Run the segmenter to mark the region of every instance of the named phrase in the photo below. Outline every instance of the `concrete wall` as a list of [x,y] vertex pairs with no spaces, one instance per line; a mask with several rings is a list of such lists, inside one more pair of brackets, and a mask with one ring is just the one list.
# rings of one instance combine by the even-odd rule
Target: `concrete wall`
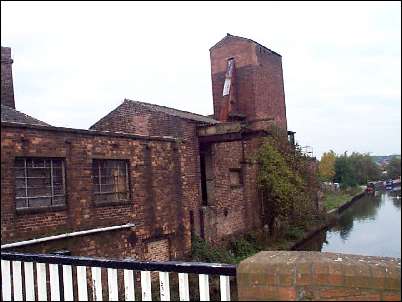
[[372,300],[397,301],[401,299],[401,270],[399,258],[373,257],[335,253],[270,251],[272,252],[261,252],[241,262],[237,270],[237,280],[239,300],[265,301],[270,300],[319,300],[368,301]]

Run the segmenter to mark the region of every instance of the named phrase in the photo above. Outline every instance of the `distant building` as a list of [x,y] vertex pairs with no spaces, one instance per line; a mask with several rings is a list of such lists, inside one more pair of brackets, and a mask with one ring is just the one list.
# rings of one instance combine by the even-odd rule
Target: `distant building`
[[[97,122],[87,130],[55,127],[15,110],[10,48],[1,47],[1,235],[2,245],[8,244],[10,250],[52,252],[59,250],[67,250],[76,255],[111,257],[133,257],[151,260],[165,260],[185,257],[191,250],[191,235],[196,234],[213,242],[219,242],[227,237],[262,227],[261,204],[257,194],[256,181],[257,166],[250,160],[265,138],[270,135],[270,128],[273,124],[289,135],[289,140],[294,142],[294,132],[287,130],[287,125],[281,55],[249,39],[228,35],[210,49],[214,116],[204,116],[171,108],[127,99],[119,106]],[[46,237],[58,234],[68,234],[72,236],[56,240],[47,239],[39,243],[17,244],[12,243]]]

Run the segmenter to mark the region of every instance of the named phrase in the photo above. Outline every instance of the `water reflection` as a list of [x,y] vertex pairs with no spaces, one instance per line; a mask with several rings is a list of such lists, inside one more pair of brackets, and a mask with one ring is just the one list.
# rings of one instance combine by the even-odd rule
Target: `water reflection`
[[384,256],[401,257],[401,192],[399,188],[391,192],[378,192],[373,196],[366,196],[357,201],[349,208],[345,211],[337,222],[327,230],[322,231],[314,237],[297,248],[297,250],[308,250],[336,252],[380,256]]

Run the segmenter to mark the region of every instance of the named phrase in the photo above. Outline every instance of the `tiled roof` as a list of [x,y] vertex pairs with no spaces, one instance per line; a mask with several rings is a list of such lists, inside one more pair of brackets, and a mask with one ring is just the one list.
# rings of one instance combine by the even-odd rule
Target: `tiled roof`
[[197,114],[172,108],[153,104],[126,99],[123,101],[129,104],[138,105],[139,105],[144,107],[150,110],[155,111],[166,113],[166,114],[174,116],[181,118],[195,121],[204,123],[213,124],[219,123],[220,122],[210,117]]
[[32,117],[27,115],[8,106],[2,105],[1,106],[1,122],[9,122],[25,124],[37,125],[46,126],[51,126],[51,125]]

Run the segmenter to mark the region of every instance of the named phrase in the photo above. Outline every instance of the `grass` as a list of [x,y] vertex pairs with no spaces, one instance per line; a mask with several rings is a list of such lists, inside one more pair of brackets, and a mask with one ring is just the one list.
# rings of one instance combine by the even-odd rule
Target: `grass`
[[363,191],[362,190],[362,189],[358,187],[354,188],[350,188],[336,192],[326,192],[324,195],[324,205],[326,209],[327,210],[331,210],[337,208],[346,202],[350,200],[357,194]]

